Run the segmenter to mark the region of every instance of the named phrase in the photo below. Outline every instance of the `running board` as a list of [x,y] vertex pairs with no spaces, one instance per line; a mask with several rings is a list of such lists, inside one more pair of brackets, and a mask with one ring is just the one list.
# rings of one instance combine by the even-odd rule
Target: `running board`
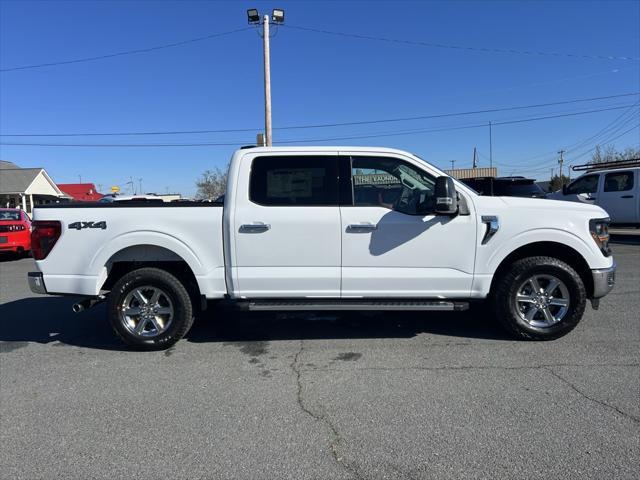
[[317,311],[321,310],[344,311],[424,311],[459,311],[468,310],[470,303],[462,301],[445,301],[401,300],[329,300],[325,301],[311,300],[252,300],[239,303],[238,307],[253,311]]

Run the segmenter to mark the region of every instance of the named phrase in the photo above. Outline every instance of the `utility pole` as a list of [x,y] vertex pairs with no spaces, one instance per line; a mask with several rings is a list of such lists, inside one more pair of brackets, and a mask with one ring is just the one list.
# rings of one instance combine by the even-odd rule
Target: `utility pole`
[[79,179],[79,183],[82,184],[82,179],[81,175],[78,175]]
[[142,178],[138,178],[139,186],[139,193],[141,194],[143,193],[142,184]]
[[270,64],[270,24],[280,25],[284,23],[284,10],[280,9],[274,9],[271,15],[266,14],[261,17],[257,9],[248,9],[247,14],[249,24],[262,25],[263,51],[264,75],[264,90],[265,112],[265,146],[272,146],[272,118],[271,95]]
[[450,160],[451,164],[451,169],[454,170],[455,168],[455,160]]
[[561,185],[564,185],[564,181],[562,172],[563,166],[563,161],[564,163],[563,156],[564,152],[565,154],[565,150],[560,150],[558,153],[560,156],[558,160],[559,168],[559,174]]
[[272,146],[272,125],[271,102],[271,92],[270,69],[270,31],[269,16],[264,14],[263,21],[263,45],[264,67],[264,86],[265,108],[265,126],[266,146]]
[[477,168],[477,150],[475,146],[473,152],[473,157],[472,168],[475,169]]
[[490,168],[492,168],[492,126],[491,120],[489,123],[489,138],[490,156]]

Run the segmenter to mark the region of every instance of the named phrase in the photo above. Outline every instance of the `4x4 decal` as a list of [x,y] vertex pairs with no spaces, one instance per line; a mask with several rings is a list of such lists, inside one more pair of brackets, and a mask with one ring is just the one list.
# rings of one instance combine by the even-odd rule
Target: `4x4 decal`
[[91,221],[86,222],[75,222],[68,225],[69,229],[73,229],[80,230],[89,228],[100,229],[106,229],[107,227],[106,221],[91,222]]

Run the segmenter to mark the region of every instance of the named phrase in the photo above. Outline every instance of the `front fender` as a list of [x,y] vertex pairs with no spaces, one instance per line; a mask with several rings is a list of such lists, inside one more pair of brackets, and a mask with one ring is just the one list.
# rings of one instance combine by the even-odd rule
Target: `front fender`
[[612,262],[611,257],[604,257],[600,252],[594,242],[589,238],[586,239],[571,232],[565,230],[550,228],[537,228],[521,232],[507,240],[502,240],[499,244],[497,236],[486,247],[495,242],[495,249],[485,257],[484,261],[479,264],[476,271],[479,274],[493,274],[504,259],[510,254],[516,250],[527,245],[540,242],[555,242],[570,247],[582,256],[591,269],[605,268],[609,267]]

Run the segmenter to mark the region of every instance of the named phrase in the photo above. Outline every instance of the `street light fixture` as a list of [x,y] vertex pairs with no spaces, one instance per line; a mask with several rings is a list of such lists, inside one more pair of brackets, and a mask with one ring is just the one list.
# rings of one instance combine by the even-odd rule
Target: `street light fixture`
[[273,9],[272,13],[272,17],[271,19],[274,24],[283,24],[284,22],[284,10],[282,9]]
[[247,9],[248,24],[262,25],[262,30],[261,35],[263,39],[264,77],[265,113],[265,123],[264,142],[266,146],[272,146],[271,94],[270,75],[270,25],[281,25],[284,23],[285,13],[283,9],[273,9],[270,16],[265,14],[262,19],[258,9]]
[[260,23],[260,15],[257,9],[248,9],[247,12],[248,23],[251,24],[256,24]]

